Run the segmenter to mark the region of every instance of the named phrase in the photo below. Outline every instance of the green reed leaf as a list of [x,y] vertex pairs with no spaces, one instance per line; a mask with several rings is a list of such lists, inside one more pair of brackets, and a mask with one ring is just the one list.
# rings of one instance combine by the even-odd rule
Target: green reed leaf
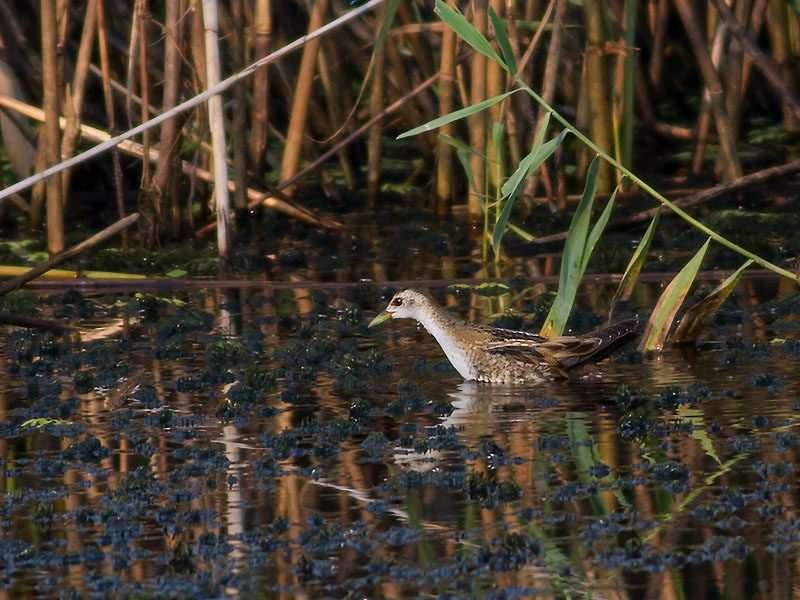
[[662,349],[665,340],[674,317],[686,296],[695,278],[711,240],[710,237],[695,255],[673,279],[668,285],[660,297],[646,326],[638,349],[641,351]]
[[488,160],[488,156],[474,149],[461,140],[459,139],[445,134],[439,133],[438,138],[452,146],[457,150],[461,150],[467,153],[480,157],[485,160]]
[[591,255],[597,242],[602,234],[610,217],[616,197],[622,183],[621,180],[612,194],[598,219],[588,237],[584,248],[583,257],[581,265],[581,278],[584,273]]
[[672,338],[676,342],[688,342],[696,340],[699,333],[707,324],[736,286],[742,274],[754,261],[748,260],[703,299],[686,311]]
[[647,256],[648,251],[656,230],[663,204],[657,210],[648,228],[639,243],[630,261],[627,266],[616,292],[610,303],[609,314],[608,319],[610,323],[616,303],[621,300],[627,300],[631,295]]
[[516,73],[517,69],[517,64],[509,38],[502,22],[492,7],[489,7],[489,15],[496,38],[499,45],[506,65],[510,73]]
[[555,138],[539,146],[534,145],[534,149],[521,161],[519,167],[505,183],[501,191],[505,200],[504,205],[495,227],[492,238],[492,246],[496,250],[505,232],[515,200],[524,187],[524,180],[544,163],[555,151],[563,141],[568,131],[564,130]]
[[588,170],[584,192],[572,219],[562,255],[558,292],[541,330],[541,335],[547,337],[556,337],[562,334],[573,305],[578,286],[583,274],[584,256],[592,207],[597,188],[597,181],[599,170],[599,160],[597,156],[592,162]]
[[474,193],[479,194],[483,193],[477,189],[474,176],[467,151],[460,148],[456,150],[456,154],[466,174],[470,187]]
[[441,0],[436,0],[434,11],[446,25],[450,27],[460,37],[477,51],[491,59],[497,61],[504,69],[508,70],[508,67],[492,47],[486,37],[482,34],[458,11],[450,7]]
[[461,119],[481,111],[501,101],[519,90],[519,88],[504,93],[461,109],[452,112],[432,120],[422,125],[400,134],[396,139],[401,139],[412,136],[441,127],[441,126]]

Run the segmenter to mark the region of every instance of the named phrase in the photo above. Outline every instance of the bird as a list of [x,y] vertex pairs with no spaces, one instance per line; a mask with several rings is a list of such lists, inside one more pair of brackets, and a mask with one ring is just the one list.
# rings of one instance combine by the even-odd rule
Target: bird
[[640,321],[636,318],[621,321],[607,327],[578,336],[563,336],[550,339],[533,333],[483,325],[462,320],[438,304],[426,290],[407,289],[394,295],[385,310],[378,314],[368,325],[370,329],[390,319],[407,318],[416,320],[434,337],[457,372],[466,380],[490,383],[513,384],[535,383],[568,376],[568,372],[577,367],[599,361],[638,336],[637,328]]

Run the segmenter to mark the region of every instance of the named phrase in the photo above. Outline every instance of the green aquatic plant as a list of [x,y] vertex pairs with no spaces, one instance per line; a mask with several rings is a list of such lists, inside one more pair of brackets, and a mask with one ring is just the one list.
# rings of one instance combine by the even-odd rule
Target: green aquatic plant
[[[495,218],[491,233],[492,245],[497,256],[509,220],[514,201],[524,181],[559,145],[568,132],[617,170],[621,179],[626,178],[710,239],[705,244],[654,312],[643,348],[660,347],[675,315],[693,280],[708,243],[712,240],[780,275],[797,281],[797,274],[781,267],[731,241],[691,216],[602,149],[541,97],[517,74],[516,61],[506,32],[500,20],[490,10],[490,18],[500,54],[483,34],[477,29],[456,9],[449,6],[442,0],[436,0],[435,11],[445,24],[475,50],[498,64],[517,87],[494,97],[441,116],[402,134],[401,138],[419,134],[474,114],[505,100],[517,91],[524,91],[547,111],[545,126],[551,117],[564,127],[558,138],[542,143],[546,126],[542,127],[531,151],[520,163],[513,175],[506,180],[491,206],[485,205],[485,238],[490,235],[489,209],[494,208]],[[548,335],[558,335],[574,300],[574,290],[581,278],[593,246],[596,230],[599,238],[606,212],[587,238],[588,214],[580,213],[587,208],[580,204],[572,223],[565,248],[558,297],[543,329]],[[640,269],[657,223],[657,215],[629,264],[614,301],[628,296]],[[468,168],[467,153],[476,151],[457,144],[457,153],[465,167],[474,193],[486,198],[485,190],[474,190],[474,180]],[[626,163],[630,153],[629,131],[626,124],[623,132],[618,134],[618,147],[622,146],[621,157]],[[587,177],[587,190],[592,178],[593,164]]]
[[29,419],[23,422],[20,426],[22,428],[41,429],[50,425],[71,425],[73,422],[64,420],[51,418],[35,418],[33,419]]
[[541,335],[548,337],[557,337],[562,334],[573,305],[578,286],[582,278],[593,250],[609,219],[618,188],[612,195],[591,231],[589,225],[594,198],[597,188],[598,168],[599,164],[597,156],[589,166],[584,192],[574,215],[565,244],[562,257],[558,291],[541,331]]

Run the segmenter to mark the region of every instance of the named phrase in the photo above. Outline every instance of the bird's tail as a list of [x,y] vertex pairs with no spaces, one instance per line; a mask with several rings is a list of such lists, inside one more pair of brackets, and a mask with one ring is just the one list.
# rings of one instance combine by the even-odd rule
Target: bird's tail
[[607,327],[584,334],[578,337],[585,338],[599,338],[601,341],[595,350],[581,358],[579,362],[572,366],[589,362],[597,362],[607,357],[640,335],[638,330],[639,322],[638,317],[621,321]]

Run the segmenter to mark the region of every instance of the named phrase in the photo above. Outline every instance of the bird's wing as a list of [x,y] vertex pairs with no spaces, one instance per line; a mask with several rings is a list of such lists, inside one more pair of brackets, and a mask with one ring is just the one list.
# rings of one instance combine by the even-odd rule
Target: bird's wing
[[502,329],[490,328],[490,339],[483,344],[487,352],[515,359],[520,362],[535,365],[546,364],[555,369],[562,370],[569,369],[586,362],[601,360],[637,336],[638,319],[630,319],[602,329],[579,336],[566,336],[550,339],[531,333]]
[[561,369],[570,367],[584,360],[596,350],[602,341],[598,338],[563,337],[550,340],[537,336],[535,342],[526,336],[489,342],[485,346],[486,351],[491,354],[500,355],[515,359],[520,362],[535,365],[544,363]]
[[489,334],[492,342],[527,343],[540,343],[547,342],[548,338],[542,336],[534,333],[493,327],[487,327],[486,330]]

